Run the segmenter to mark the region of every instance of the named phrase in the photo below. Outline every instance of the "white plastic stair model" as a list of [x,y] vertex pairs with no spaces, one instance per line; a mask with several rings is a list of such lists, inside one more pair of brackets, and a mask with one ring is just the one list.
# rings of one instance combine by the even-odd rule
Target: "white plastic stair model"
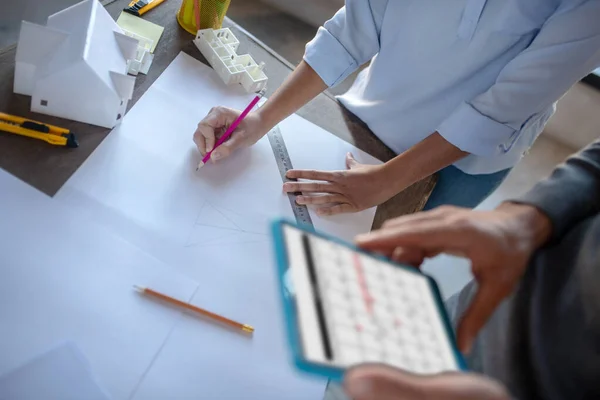
[[262,62],[259,66],[249,54],[237,55],[236,51],[239,45],[239,42],[232,32],[227,28],[217,30],[209,29],[199,30],[193,42],[198,48],[224,82],[229,85],[240,83],[248,93],[257,92],[263,89],[266,85],[268,79],[263,70],[264,64]]

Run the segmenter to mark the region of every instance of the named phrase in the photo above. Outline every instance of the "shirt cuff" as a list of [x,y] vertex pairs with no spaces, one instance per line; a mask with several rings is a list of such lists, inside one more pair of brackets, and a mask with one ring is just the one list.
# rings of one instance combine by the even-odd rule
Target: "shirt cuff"
[[463,103],[438,127],[437,132],[448,141],[463,151],[479,156],[492,156],[504,154],[511,148],[511,144],[514,140],[515,129],[482,114],[474,108],[469,103]]
[[341,43],[328,31],[324,28],[320,27],[314,39],[307,44],[304,57],[304,61],[311,66],[326,84],[330,87],[334,86],[340,83],[354,71],[359,67],[355,59],[349,54]]

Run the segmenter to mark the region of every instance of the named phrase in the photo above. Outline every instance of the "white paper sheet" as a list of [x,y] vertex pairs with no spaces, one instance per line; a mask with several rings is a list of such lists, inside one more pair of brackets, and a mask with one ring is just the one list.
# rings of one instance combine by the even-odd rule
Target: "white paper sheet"
[[181,315],[180,311],[142,297],[132,289],[132,285],[148,286],[180,299],[189,300],[199,284],[180,274],[69,208],[39,192],[5,172],[0,170],[0,304],[0,375],[59,342],[71,340],[78,344],[89,360],[92,369],[114,399],[126,399],[132,394]]
[[[213,324],[187,315],[176,328],[140,387],[136,398],[250,398],[273,399],[288,398],[321,399],[326,382],[301,375],[290,363],[279,300],[269,232],[269,222],[276,217],[294,218],[288,198],[282,191],[282,181],[267,137],[250,148],[238,152],[216,165],[209,164],[197,173],[194,169],[200,158],[191,137],[198,123],[215,104],[241,109],[253,97],[225,86],[211,69],[182,52],[149,89],[127,115],[122,123],[98,148],[54,198],[97,221],[135,245],[201,283],[191,303],[253,326],[257,329],[252,340]],[[297,123],[308,132],[287,145],[296,168],[338,169],[343,167],[345,151],[353,148],[297,116],[282,125],[286,129]],[[343,219],[325,220],[313,215],[315,226],[347,238],[369,230],[373,219],[374,209]],[[315,163],[310,165],[303,152],[310,152]],[[315,141],[327,147],[315,149]]]
[[7,373],[0,377],[0,399],[13,400],[109,400],[110,397],[95,378],[85,357],[81,351],[74,343],[68,342],[62,344],[27,362],[21,366]]

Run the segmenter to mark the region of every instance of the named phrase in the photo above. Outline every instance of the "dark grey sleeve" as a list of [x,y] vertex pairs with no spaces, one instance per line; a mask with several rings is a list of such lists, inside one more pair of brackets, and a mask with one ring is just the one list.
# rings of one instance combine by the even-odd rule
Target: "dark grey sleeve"
[[600,140],[596,140],[577,154],[573,155],[555,169],[550,177],[538,183],[526,195],[510,201],[518,203],[530,204],[538,208],[549,217],[553,225],[553,238],[555,239],[563,236],[566,231],[585,218],[600,212]]

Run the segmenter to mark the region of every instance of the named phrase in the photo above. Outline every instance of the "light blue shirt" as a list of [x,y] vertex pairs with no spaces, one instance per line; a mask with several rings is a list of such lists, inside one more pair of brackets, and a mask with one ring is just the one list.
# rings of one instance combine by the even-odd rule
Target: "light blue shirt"
[[381,140],[397,153],[401,153],[436,131],[452,144],[472,154],[454,164],[463,171],[472,174],[492,173],[514,166],[533,143],[554,111],[554,104],[573,84],[600,65],[600,0],[347,0],[346,5],[319,29],[317,35],[306,47],[305,60],[329,86],[337,85],[361,65],[371,60],[370,66],[361,73],[350,90],[338,99],[351,111],[364,121]]

